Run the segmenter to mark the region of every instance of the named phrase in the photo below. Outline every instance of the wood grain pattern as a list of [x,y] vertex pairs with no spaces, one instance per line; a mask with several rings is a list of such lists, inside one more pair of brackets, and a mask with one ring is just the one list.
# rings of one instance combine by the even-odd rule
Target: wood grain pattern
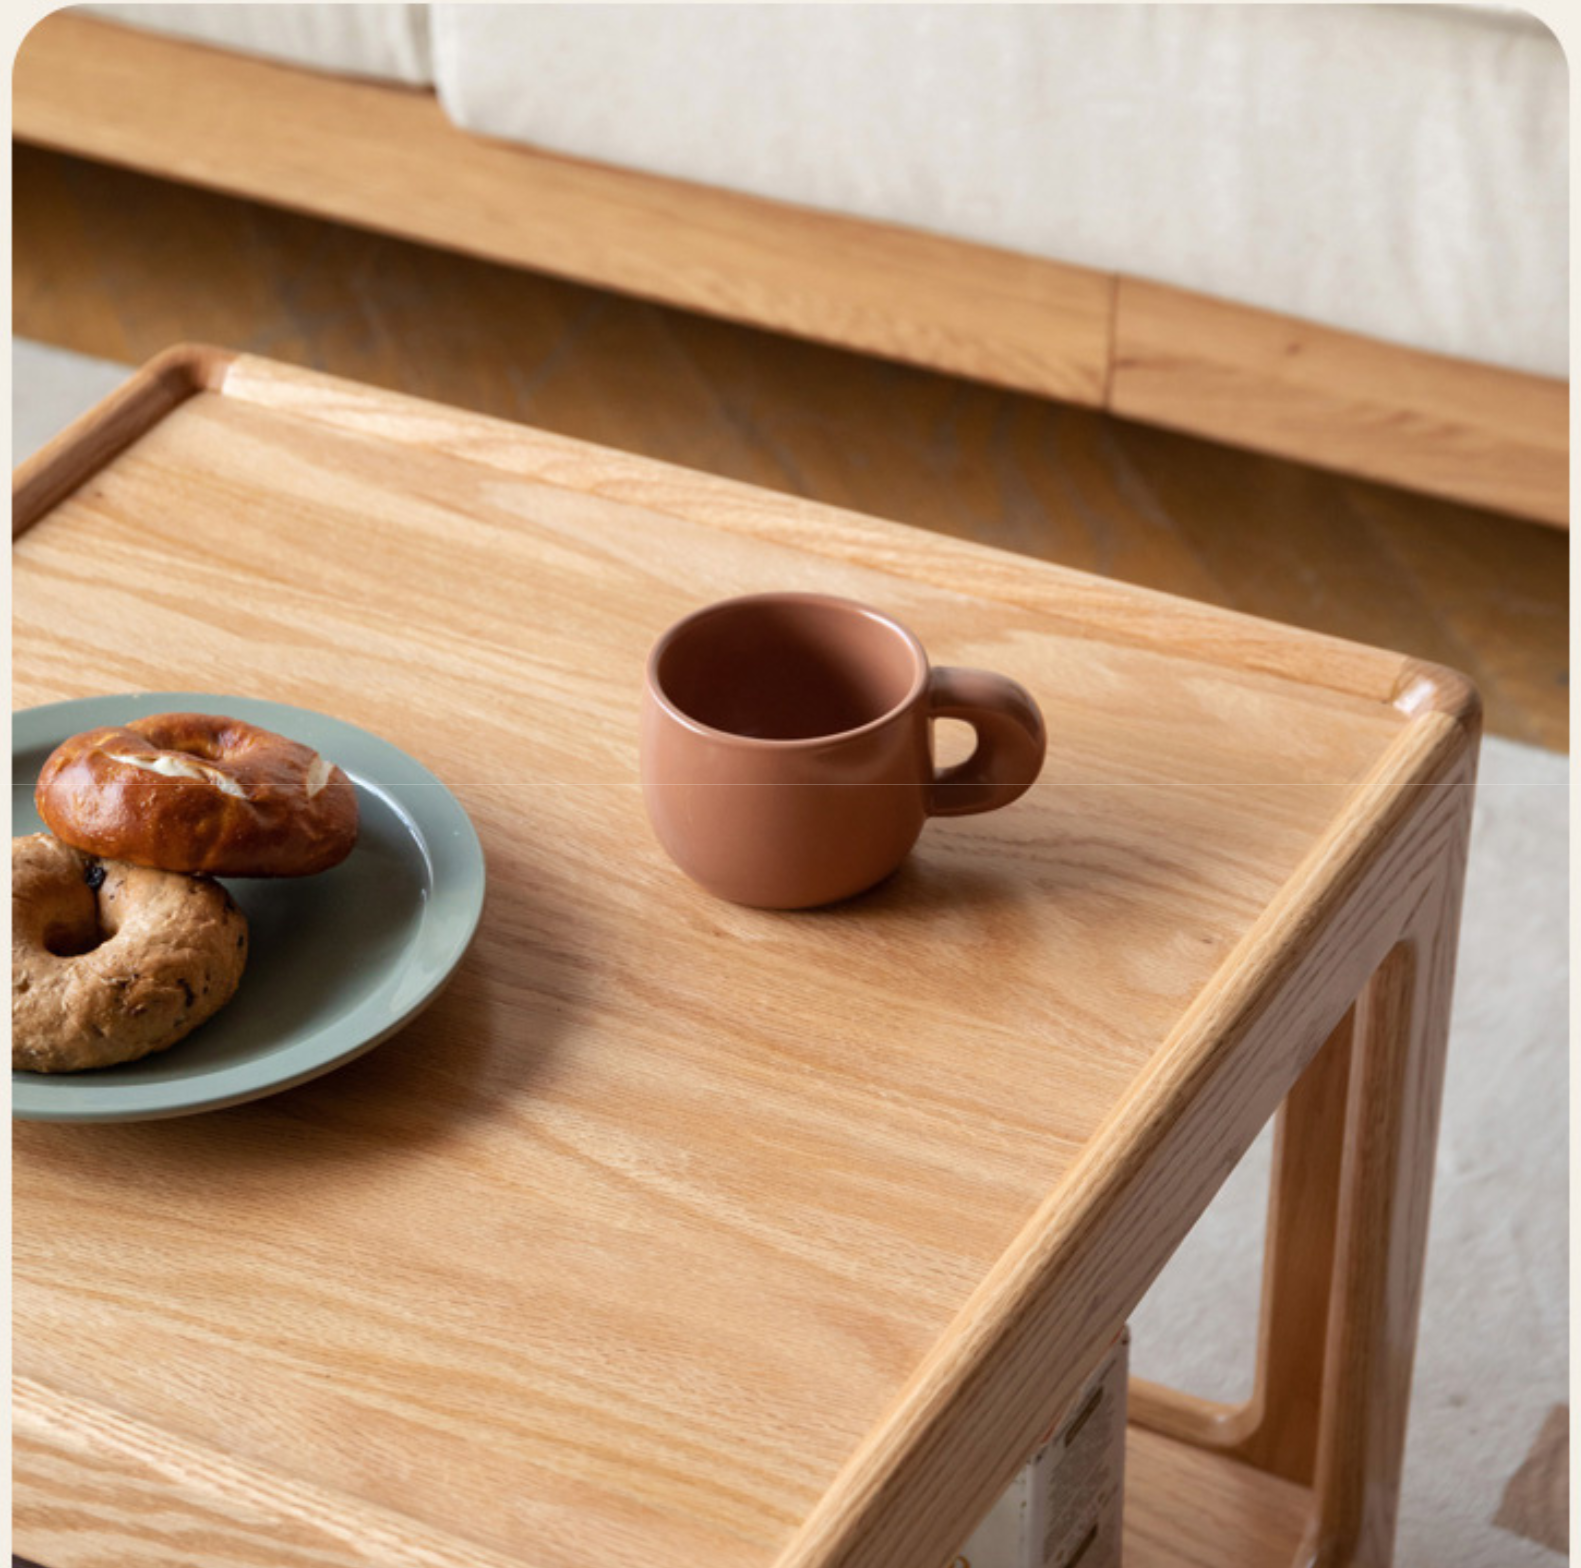
[[1308,1490],[1154,1434],[1133,1429],[1128,1446],[1123,1555],[1124,1568],[1285,1568],[1292,1563],[1311,1504]]
[[1109,407],[1118,414],[1565,526],[1569,518],[1568,383],[1427,354],[1132,278],[1119,279]]
[[[1459,722],[1437,713],[1368,779],[1369,811],[1341,825],[1248,934],[1220,983],[1203,994],[1073,1169],[1031,1220],[909,1383],[905,1396],[825,1495],[780,1566],[914,1563],[950,1525],[952,1508],[969,1487],[980,1513],[1075,1383],[1103,1337],[1092,1330],[1118,1298],[1123,1310],[1108,1322],[1110,1333],[1153,1279],[1152,1248],[1167,1254],[1182,1238],[1336,1021],[1337,999],[1356,993],[1405,911],[1414,911],[1425,869],[1454,854],[1464,829],[1457,789],[1436,789],[1465,753]],[[1370,1427],[1378,1407],[1357,1388],[1343,1388],[1344,1413]],[[1349,1265],[1393,1316],[1403,1302],[1400,1288],[1381,1289],[1355,1255]],[[1362,1485],[1370,1504],[1392,1499],[1389,1461],[1378,1446],[1379,1486]],[[1391,1386],[1385,1405],[1388,1422],[1400,1416]],[[1359,1386],[1367,1369],[1344,1361]],[[1426,1202],[1420,1182],[1410,1190],[1413,1204]]]
[[1102,399],[1113,282],[1104,275],[1002,251],[490,142],[456,129],[430,94],[303,71],[66,14],[37,23],[19,53],[13,88],[13,133],[22,138],[649,297],[1089,404]]
[[1049,396],[1556,524],[1568,519],[1567,394],[1564,384],[1367,340],[1203,296],[1002,250],[485,141],[455,129],[428,94],[298,70],[60,13],[36,25],[18,55],[12,121],[18,138],[683,306]]
[[367,1568],[393,1563],[423,1568],[519,1568],[519,1562],[426,1531],[414,1521],[317,1488],[311,1482],[248,1466],[215,1449],[186,1444],[166,1431],[23,1377],[12,1386],[13,1532],[49,1568],[75,1568],[76,1564],[149,1561],[152,1545],[168,1568],[322,1568],[352,1564]]
[[[1445,671],[1162,602],[1064,572],[588,447],[241,358],[107,462],[82,426],[78,485],[15,541],[15,702],[203,682],[323,709],[381,733],[446,777],[477,823],[492,876],[486,924],[454,987],[402,1037],[334,1075],[268,1101],[174,1123],[15,1129],[16,1364],[29,1404],[24,1550],[72,1535],[84,1564],[108,1531],[126,1563],[170,1560],[134,1515],[215,1516],[213,1562],[243,1561],[275,1518],[298,1561],[358,1564],[357,1522],[379,1521],[392,1561],[653,1564],[900,1565],[944,1557],[974,1524],[1354,998],[1457,854],[1474,699]],[[657,631],[696,602],[762,586],[815,587],[884,603],[945,660],[1004,669],[1036,694],[1058,739],[1042,781],[1015,809],[931,831],[912,864],[872,896],[808,919],[718,906],[664,863],[639,816],[633,722],[641,656]],[[1164,1478],[1208,1473],[1255,1494],[1253,1542],[1309,1494],[1226,1460],[1154,1447]],[[71,1452],[91,1453],[103,1515],[63,1522],[51,1501]],[[1410,1299],[1391,1284],[1371,1318],[1397,1328]],[[1409,1237],[1389,1219],[1382,1252],[1408,1274]],[[41,470],[54,485],[73,457],[58,446]]]
[[1301,631],[1092,575],[1031,569],[1025,559],[964,541],[932,539],[920,550],[917,530],[824,504],[781,496],[702,472],[632,457],[580,441],[390,394],[251,355],[241,357],[228,373],[227,392],[343,430],[488,464],[510,473],[639,505],[653,512],[682,518],[704,508],[714,526],[860,563],[867,568],[985,597],[1068,623],[1073,634],[1157,649],[1191,648],[1195,657],[1246,676],[1276,675],[1373,703],[1391,700],[1409,663],[1404,657],[1349,641]]
[[[426,1534],[415,1524],[214,1454],[181,1445],[167,1434],[23,1380],[15,1387],[13,1448],[18,1508],[14,1528],[50,1568],[139,1560],[152,1525],[161,1539],[162,1563],[177,1568],[520,1568],[521,1558],[505,1559]],[[1306,1491],[1146,1433],[1134,1433],[1128,1454],[1124,1557],[1130,1568],[1258,1568],[1288,1560],[1298,1543],[1311,1501]]]
[[220,350],[177,346],[125,383],[122,388],[17,466],[13,476],[13,538],[23,531],[90,475],[99,469],[171,410],[203,388],[219,388],[230,358]]

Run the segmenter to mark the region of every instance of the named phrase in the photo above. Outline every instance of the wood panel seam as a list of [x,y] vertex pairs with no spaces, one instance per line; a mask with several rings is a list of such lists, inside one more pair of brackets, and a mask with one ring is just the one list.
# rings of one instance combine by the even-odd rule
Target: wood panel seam
[[1114,410],[1113,398],[1117,364],[1118,342],[1118,325],[1123,277],[1120,273],[1109,274],[1109,290],[1107,324],[1107,336],[1101,405],[1104,411],[1112,414]]

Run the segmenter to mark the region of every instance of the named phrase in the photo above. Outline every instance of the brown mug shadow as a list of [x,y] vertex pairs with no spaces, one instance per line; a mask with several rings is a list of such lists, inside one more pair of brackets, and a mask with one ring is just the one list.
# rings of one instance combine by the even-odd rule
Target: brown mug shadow
[[1014,875],[958,859],[945,861],[914,852],[900,867],[870,889],[822,909],[829,914],[842,913],[874,920],[924,920],[941,913],[1003,907],[1019,902],[1026,890]]
[[924,840],[899,867],[872,887],[836,902],[784,913],[796,918],[827,921],[852,920],[885,925],[927,925],[941,917],[1006,916],[1025,909],[1029,901],[1043,901],[1072,879],[1024,840],[1002,845],[977,842],[942,845]]

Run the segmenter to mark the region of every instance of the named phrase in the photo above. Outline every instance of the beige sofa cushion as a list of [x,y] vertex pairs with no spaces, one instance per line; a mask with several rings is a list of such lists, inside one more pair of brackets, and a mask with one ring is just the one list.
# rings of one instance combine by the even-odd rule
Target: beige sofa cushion
[[437,90],[456,123],[494,137],[1153,279],[1424,349],[1556,376],[1567,370],[1567,137],[1565,60],[1553,36],[1525,14],[1504,7],[1147,5],[439,5],[432,8]]
[[93,4],[77,8],[88,14],[320,70],[364,76],[418,86],[433,84],[426,4],[175,4]]

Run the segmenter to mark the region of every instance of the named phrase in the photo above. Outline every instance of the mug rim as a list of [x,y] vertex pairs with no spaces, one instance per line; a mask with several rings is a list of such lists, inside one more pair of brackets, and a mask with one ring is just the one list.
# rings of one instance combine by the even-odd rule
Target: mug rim
[[[797,750],[820,747],[861,737],[886,726],[916,703],[926,689],[930,672],[928,657],[918,637],[889,613],[864,602],[843,596],[804,591],[770,591],[735,596],[703,605],[674,622],[651,647],[646,664],[646,691],[665,714],[690,732],[707,739],[749,749]],[[869,620],[876,621],[898,635],[913,656],[914,676],[904,696],[881,714],[861,725],[811,736],[787,738],[745,736],[711,726],[683,711],[666,693],[658,677],[658,666],[666,651],[685,632],[714,615],[751,605],[768,603],[815,605],[856,613]]]

